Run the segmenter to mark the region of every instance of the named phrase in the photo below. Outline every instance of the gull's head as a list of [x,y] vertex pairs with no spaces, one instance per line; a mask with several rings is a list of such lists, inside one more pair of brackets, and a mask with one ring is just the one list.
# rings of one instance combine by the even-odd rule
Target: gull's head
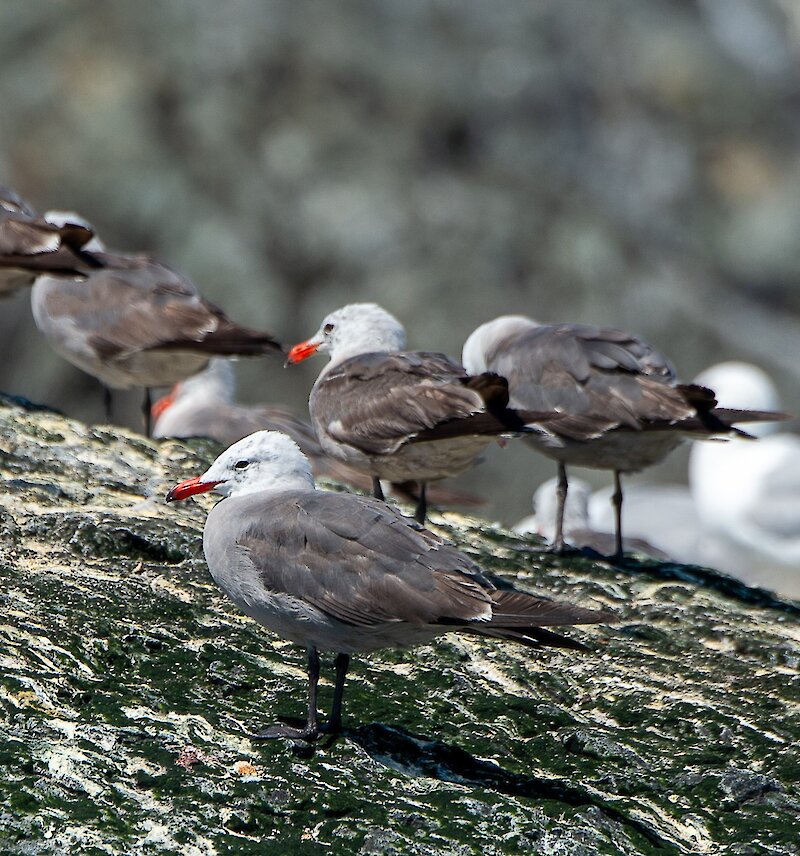
[[540,326],[537,322],[525,316],[517,315],[506,315],[494,319],[481,325],[474,330],[465,341],[462,351],[462,364],[468,373],[477,374],[487,371],[487,357],[502,340],[513,337],[533,328]]
[[259,431],[242,439],[223,452],[201,476],[182,482],[171,489],[166,498],[168,502],[185,499],[195,494],[212,491],[225,496],[236,496],[268,490],[301,489],[313,489],[315,485],[309,462],[296,443],[283,433],[275,431]]
[[211,359],[205,369],[189,377],[173,387],[178,399],[186,397],[202,396],[231,403],[235,395],[236,385],[235,373],[232,360],[226,358],[216,357]]
[[393,352],[405,349],[406,341],[404,328],[396,318],[377,304],[371,303],[348,304],[326,316],[314,336],[296,345],[289,351],[288,363],[299,362],[318,352],[330,354],[332,359],[339,359],[363,353]]

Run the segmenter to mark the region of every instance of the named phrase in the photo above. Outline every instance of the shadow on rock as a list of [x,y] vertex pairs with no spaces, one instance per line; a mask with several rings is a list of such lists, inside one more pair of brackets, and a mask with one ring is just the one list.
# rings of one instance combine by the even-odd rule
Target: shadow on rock
[[661,837],[656,829],[623,813],[598,795],[589,790],[561,780],[521,775],[504,769],[494,762],[478,759],[459,747],[411,733],[397,727],[373,723],[353,729],[345,729],[342,736],[360,746],[374,760],[392,769],[410,776],[432,778],[447,782],[487,789],[508,795],[536,800],[555,800],[574,807],[592,807],[603,813],[606,817],[643,836],[651,846],[662,852],[679,852],[675,846]]

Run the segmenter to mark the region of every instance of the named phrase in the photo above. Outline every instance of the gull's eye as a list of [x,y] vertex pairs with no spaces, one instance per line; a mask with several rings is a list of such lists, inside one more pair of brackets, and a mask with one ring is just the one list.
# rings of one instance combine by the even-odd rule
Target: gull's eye
[[324,325],[323,330],[324,333],[331,333],[334,329],[334,324],[330,323],[328,323]]
[[238,470],[241,470],[245,468],[249,465],[249,461],[245,460],[239,460],[234,464],[234,468]]

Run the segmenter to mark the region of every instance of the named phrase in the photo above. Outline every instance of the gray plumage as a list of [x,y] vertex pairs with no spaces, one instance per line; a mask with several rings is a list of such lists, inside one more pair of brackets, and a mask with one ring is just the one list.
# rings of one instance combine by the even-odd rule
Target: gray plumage
[[166,497],[170,501],[213,489],[227,497],[209,512],[204,531],[204,553],[213,578],[240,609],[281,636],[305,647],[309,650],[309,715],[306,729],[271,728],[261,736],[315,739],[319,732],[316,708],[316,683],[319,672],[318,648],[338,651],[336,690],[331,730],[339,728],[342,689],[349,655],[390,646],[407,647],[455,630],[508,639],[536,648],[546,646],[582,648],[580,644],[544,628],[554,625],[593,623],[611,619],[608,613],[544,599],[513,589],[497,588],[474,561],[431,532],[409,522],[384,503],[371,498],[315,491],[308,461],[289,438],[277,432],[259,432],[233,445],[200,477],[178,484]]
[[102,266],[81,283],[40,276],[32,291],[32,309],[36,323],[58,354],[113,388],[169,386],[202,369],[214,354],[254,355],[282,350],[270,334],[244,328],[231,321],[220,308],[202,298],[187,278],[163,264],[147,257],[94,252],[93,256]]
[[460,365],[442,354],[404,350],[405,336],[402,326],[393,316],[375,304],[350,304],[328,315],[314,336],[290,350],[289,361],[303,359],[316,351],[329,351],[332,360],[321,372],[309,397],[309,410],[313,426],[324,452],[374,477],[395,482],[417,480],[423,483],[423,494],[415,514],[420,522],[425,520],[424,483],[456,475],[474,465],[495,436],[528,430],[528,424],[553,418],[554,414],[509,409],[507,381],[491,372],[468,374]]
[[[468,371],[493,371],[508,379],[511,407],[558,410],[563,418],[540,427],[525,438],[540,451],[559,462],[560,522],[567,488],[565,465],[569,464],[614,471],[616,487],[614,501],[617,508],[617,557],[622,555],[620,474],[638,471],[659,462],[687,438],[741,432],[732,423],[786,418],[781,414],[718,408],[712,391],[699,385],[678,383],[673,367],[664,355],[634,335],[619,330],[576,324],[541,325],[521,316],[505,316],[480,326],[467,338],[462,357]],[[563,545],[563,532],[559,521],[555,541],[557,549]]]
[[[414,526],[379,500],[349,495],[297,490],[227,498],[210,512],[205,543],[211,568],[251,566],[257,580],[271,593],[297,598],[319,611],[320,630],[302,626],[291,638],[296,642],[329,649],[334,632],[342,636],[334,650],[354,653],[418,638],[418,634],[433,637],[458,627],[481,633],[485,627],[502,636],[501,630],[512,629],[530,644],[537,646],[536,627],[603,620],[599,612],[496,588],[473,561],[432,533]],[[569,645],[569,640],[559,639],[560,645]]]
[[[309,400],[310,412],[319,436],[375,456],[392,455],[409,443],[468,436],[483,435],[487,444],[491,437],[524,429],[526,422],[504,406],[508,399],[506,384],[499,378],[483,378],[482,386],[453,360],[440,353],[403,351],[394,353],[368,353],[352,357],[336,365],[315,384]],[[490,390],[488,380],[495,381]]]

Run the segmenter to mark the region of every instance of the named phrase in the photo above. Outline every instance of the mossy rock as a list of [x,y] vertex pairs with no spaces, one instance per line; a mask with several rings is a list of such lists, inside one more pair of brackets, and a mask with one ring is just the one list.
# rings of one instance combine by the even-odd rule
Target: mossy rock
[[[345,697],[346,734],[311,751],[251,741],[249,734],[277,717],[302,715],[304,703],[304,653],[264,631],[228,604],[209,578],[199,545],[207,499],[172,507],[162,501],[171,483],[201,472],[218,451],[212,443],[153,442],[106,426],[97,429],[13,404],[0,406],[0,610],[0,854],[315,854],[695,853],[786,854],[800,853],[799,607],[704,569],[631,560],[622,569],[579,555],[556,558],[541,552],[541,544],[457,515],[433,516],[432,526],[476,556],[491,572],[531,591],[614,610],[615,624],[566,631],[588,645],[589,652],[543,651],[453,635],[409,652],[389,651],[356,660]],[[322,687],[322,709],[330,704],[330,681]]]

